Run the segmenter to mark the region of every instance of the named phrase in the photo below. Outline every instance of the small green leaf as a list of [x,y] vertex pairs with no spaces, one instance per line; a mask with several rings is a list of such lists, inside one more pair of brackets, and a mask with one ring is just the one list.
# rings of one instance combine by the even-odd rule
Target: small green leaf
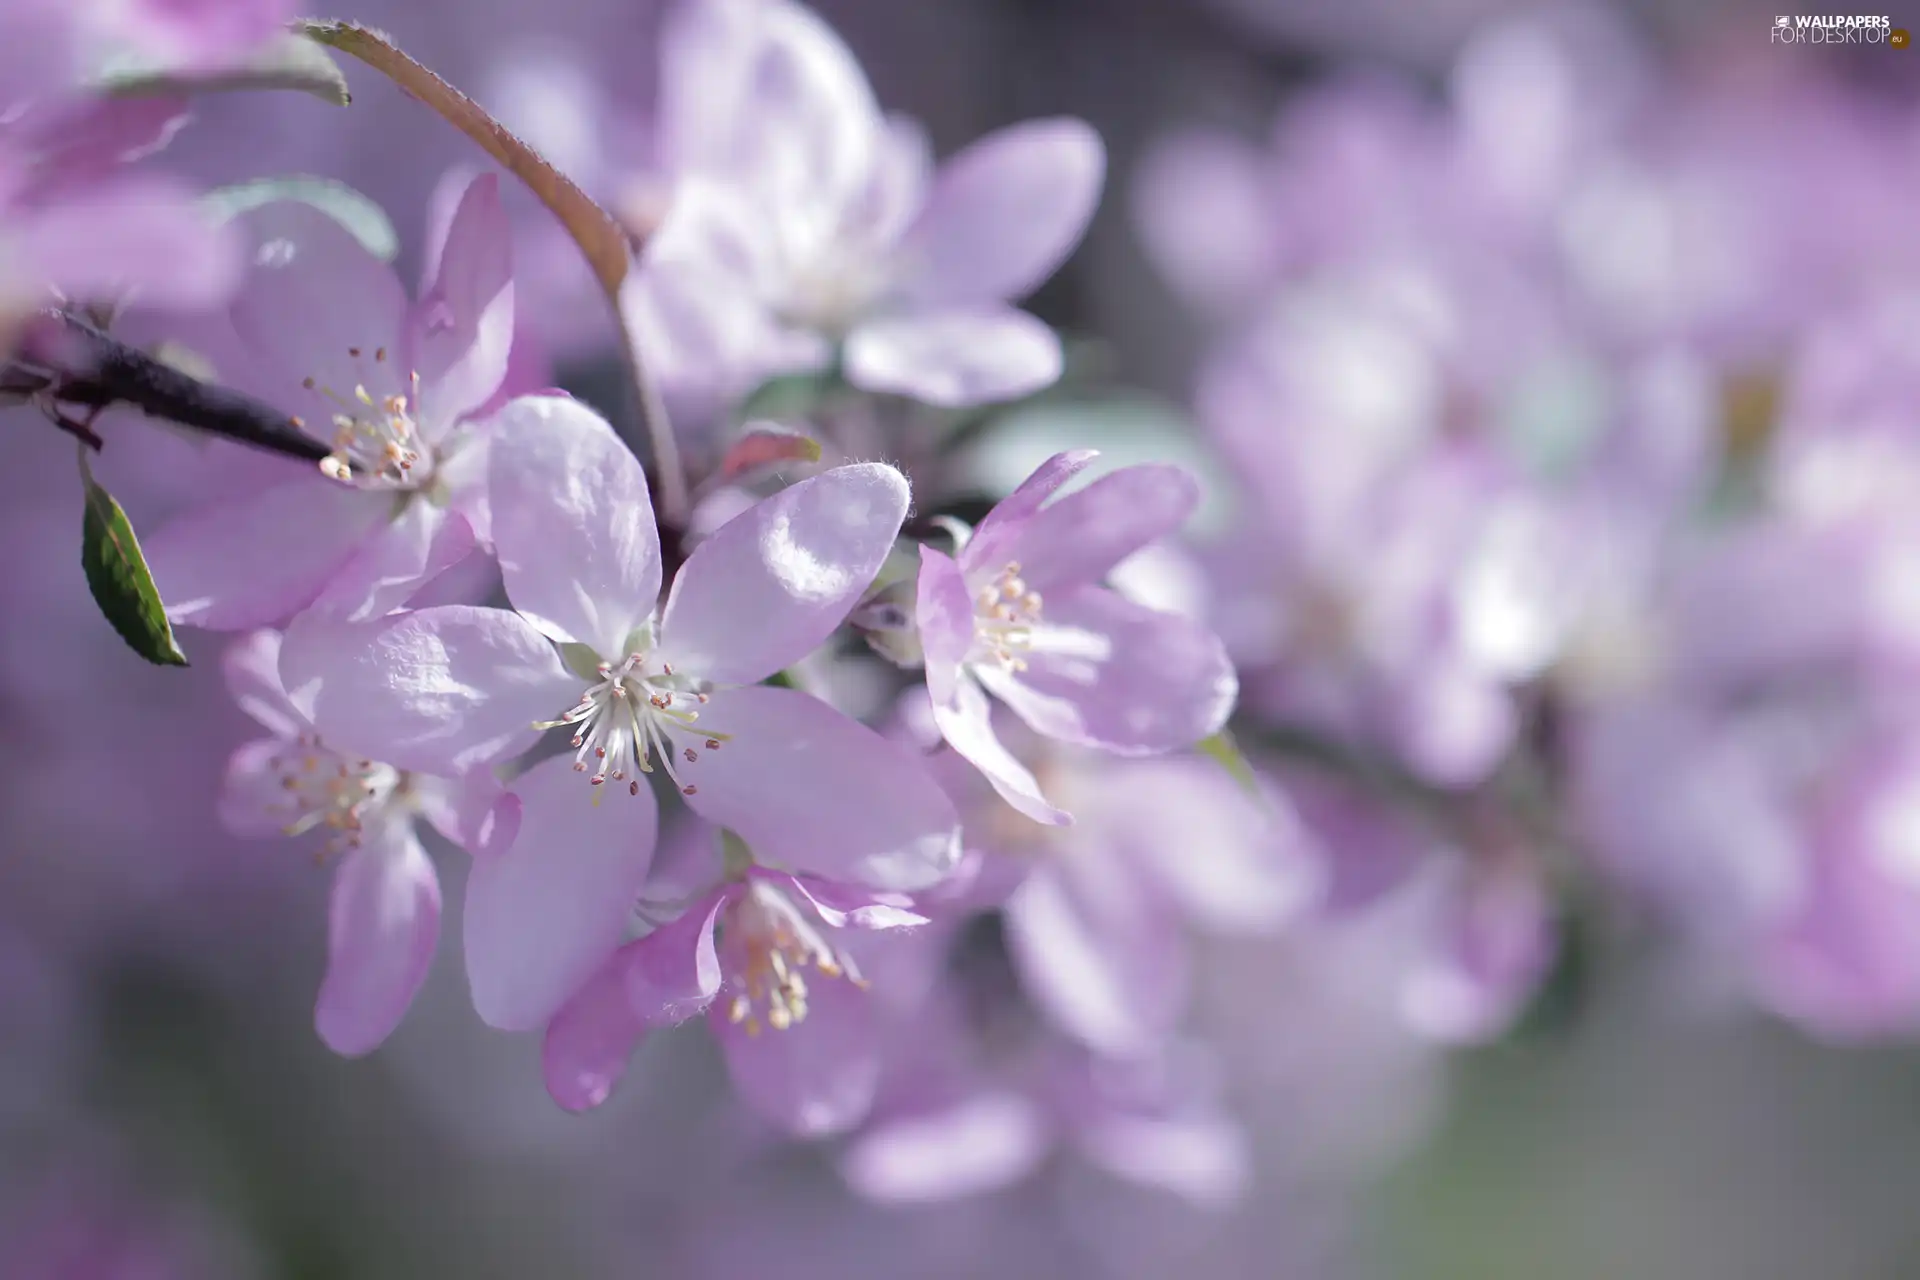
[[393,261],[399,250],[399,236],[385,212],[375,201],[344,183],[318,176],[296,174],[252,180],[216,189],[202,198],[217,219],[224,221],[267,204],[286,200],[306,204],[329,216],[352,235],[372,255],[387,263]]
[[1263,797],[1256,773],[1240,750],[1231,732],[1225,729],[1197,744],[1196,750],[1219,763],[1237,783],[1255,797]]
[[135,652],[156,665],[188,666],[186,657],[176,643],[162,603],[130,523],[117,501],[94,480],[83,452],[80,463],[85,494],[82,563],[90,591],[108,621]]
[[182,71],[129,54],[111,59],[94,78],[97,90],[113,96],[146,96],[250,90],[291,90],[304,92],[332,105],[343,106],[352,101],[348,85],[333,57],[317,43],[291,32],[268,43],[260,52],[238,65],[205,72]]

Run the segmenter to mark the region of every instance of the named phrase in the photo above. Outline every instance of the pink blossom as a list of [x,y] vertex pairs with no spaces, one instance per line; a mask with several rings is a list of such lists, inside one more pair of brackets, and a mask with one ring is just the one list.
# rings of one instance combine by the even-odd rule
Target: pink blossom
[[400,605],[424,581],[460,560],[488,536],[485,467],[488,424],[466,421],[490,401],[506,376],[514,326],[510,250],[495,175],[474,179],[429,257],[433,268],[417,302],[409,302],[397,277],[332,219],[301,203],[271,204],[245,218],[254,246],[252,270],[232,312],[233,328],[259,367],[240,372],[246,388],[290,409],[296,422],[335,447],[323,475],[293,462],[277,469],[279,483],[257,483],[176,518],[147,540],[147,558],[174,621],[222,631],[278,622],[310,606],[351,620],[379,616]]
[[623,299],[631,320],[671,384],[701,383],[734,395],[771,373],[820,367],[842,348],[846,375],[856,386],[950,406],[1021,397],[1056,380],[1062,365],[1058,339],[1046,326],[1010,304],[1051,276],[1079,240],[1095,207],[1105,171],[1098,135],[1078,119],[1028,121],[986,137],[935,170],[923,132],[911,122],[883,117],[852,54],[815,14],[787,0],[691,0],[676,12],[665,37],[659,151],[673,182],[671,205]]
[[948,744],[982,770],[1008,803],[1039,822],[1064,823],[1069,816],[1048,802],[1030,771],[1003,748],[992,729],[987,693],[995,695],[1041,736],[1125,755],[1159,754],[1192,745],[1221,728],[1232,708],[1238,684],[1219,639],[1188,619],[1138,606],[1099,583],[1124,558],[1180,527],[1198,498],[1193,479],[1177,468],[1155,464],[1126,468],[1049,504],[1046,500],[1095,455],[1085,452],[1057,455],[991,511],[952,558],[923,544],[916,614],[937,723]]
[[[470,894],[466,943],[479,1011],[492,1024],[517,1029],[541,1024],[583,975],[610,952],[653,853],[655,813],[646,777],[662,769],[696,812],[738,834],[770,865],[905,890],[942,876],[956,854],[957,826],[950,803],[909,752],[804,693],[757,684],[806,655],[834,632],[888,553],[907,505],[905,480],[878,464],[838,467],[752,506],[696,547],[660,608],[661,554],[642,469],[607,424],[579,403],[563,397],[523,397],[500,412],[491,464],[494,535],[511,610],[441,605],[362,625],[336,644],[309,646],[295,682],[314,688],[316,723],[331,736],[365,745],[404,768],[455,774],[520,750],[549,728],[568,733],[575,756],[536,767],[520,784],[527,807],[523,838],[509,855],[476,863],[474,891],[501,908],[476,915]],[[521,887],[495,895],[492,876]]]
[[[847,1129],[862,1120],[877,1088],[881,1063],[874,1017],[856,952],[858,933],[899,929],[925,923],[900,895],[777,872],[748,862],[726,867],[719,882],[696,897],[680,916],[621,949],[550,1024],[543,1049],[548,1087],[555,1100],[572,1111],[597,1106],[608,1097],[641,1037],[652,1028],[680,1023],[703,1012],[723,1051],[736,1089],[752,1107],[796,1135],[819,1136]],[[713,846],[716,833],[703,828],[700,839]]]
[[442,893],[432,861],[414,829],[420,818],[472,851],[493,853],[513,840],[519,805],[482,772],[457,781],[414,773],[356,755],[321,737],[284,687],[280,672],[283,636],[260,630],[237,640],[224,657],[228,686],[236,702],[271,735],[239,747],[230,761],[219,809],[224,825],[238,835],[326,833],[322,856],[337,859],[329,918],[329,961],[315,1013],[319,1036],[338,1053],[354,1057],[378,1048],[403,1018],[425,978],[437,944]]

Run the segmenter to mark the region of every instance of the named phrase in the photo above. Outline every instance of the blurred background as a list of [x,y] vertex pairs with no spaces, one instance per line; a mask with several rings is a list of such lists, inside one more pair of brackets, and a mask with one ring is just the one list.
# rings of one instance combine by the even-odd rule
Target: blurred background
[[[65,441],[22,429],[1,484],[0,856],[0,1276],[53,1277],[1089,1276],[1856,1280],[1920,1275],[1920,773],[1906,709],[1920,639],[1914,514],[1920,513],[1920,239],[1920,51],[1773,41],[1774,11],[1719,0],[1541,8],[1498,0],[820,0],[888,107],[924,120],[941,156],[1006,123],[1064,113],[1090,120],[1109,148],[1108,192],[1086,244],[1029,306],[1069,339],[1070,385],[999,417],[981,467],[1001,478],[1068,443],[1193,463],[1215,488],[1195,544],[1211,617],[1242,659],[1248,751],[1263,769],[1361,809],[1351,841],[1402,792],[1471,827],[1486,796],[1507,799],[1484,846],[1519,849],[1522,922],[1401,900],[1258,939],[1204,943],[1193,1026],[1217,1045],[1224,1091],[1250,1140],[1251,1190],[1220,1208],[1059,1168],[1011,1191],[907,1210],[861,1204],[819,1152],[779,1145],[739,1112],[703,1036],[655,1036],[608,1107],[574,1118],[548,1102],[533,1039],[492,1034],[473,1018],[451,938],[408,1022],[370,1058],[336,1059],[312,1034],[328,878],[295,843],[236,841],[215,820],[220,770],[250,727],[223,695],[209,636],[185,673],[141,667],[100,622],[74,564]],[[330,16],[368,22],[488,105],[615,208],[643,154],[661,9],[650,0],[352,0]],[[422,211],[447,170],[478,159],[445,124],[357,65],[347,110],[288,94],[207,97],[167,164],[209,187],[265,173],[322,173],[376,197],[403,231],[402,276],[416,272]],[[1403,678],[1373,584],[1400,574],[1473,598],[1492,629],[1452,685]],[[528,204],[518,251],[552,278],[547,353],[563,386],[604,388],[611,367],[600,313],[566,289],[567,252]],[[1512,513],[1501,554],[1455,530],[1462,510]],[[1341,746],[1332,765],[1297,742],[1302,723]],[[1436,499],[1422,484],[1459,466],[1475,477]],[[1459,697],[1411,726],[1396,709]]]

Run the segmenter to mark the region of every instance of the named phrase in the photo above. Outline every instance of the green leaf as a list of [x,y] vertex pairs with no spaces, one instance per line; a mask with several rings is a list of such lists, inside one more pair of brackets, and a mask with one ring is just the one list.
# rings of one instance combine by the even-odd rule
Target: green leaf
[[298,34],[289,33],[268,43],[261,51],[239,65],[206,72],[183,71],[128,54],[111,59],[94,78],[95,89],[114,96],[146,96],[250,90],[292,90],[306,93],[332,105],[345,106],[352,100],[345,77],[328,51]]
[[134,651],[153,664],[187,667],[186,657],[177,644],[162,603],[130,523],[117,501],[94,480],[83,452],[80,463],[85,494],[82,563],[90,591],[108,621]]
[[383,209],[375,201],[344,183],[318,176],[295,174],[247,181],[213,190],[202,198],[218,220],[225,221],[269,203],[288,201],[306,204],[331,217],[375,257],[391,263],[400,250],[397,232]]
[[1196,750],[1219,763],[1251,796],[1264,798],[1255,772],[1240,750],[1231,732],[1225,729],[1195,745]]

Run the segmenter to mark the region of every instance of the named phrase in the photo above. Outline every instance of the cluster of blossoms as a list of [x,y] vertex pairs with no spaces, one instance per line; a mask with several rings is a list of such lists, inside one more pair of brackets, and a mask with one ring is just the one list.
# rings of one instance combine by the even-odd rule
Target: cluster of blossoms
[[[1225,645],[1203,624],[1111,586],[1124,564],[1179,534],[1202,496],[1187,471],[1156,463],[1091,473],[1094,451],[1060,453],[969,523],[939,441],[945,419],[894,449],[882,417],[977,410],[1049,387],[1063,371],[1059,337],[1012,303],[1050,276],[1078,241],[1101,194],[1103,148],[1081,121],[1036,121],[995,134],[935,168],[918,129],[882,115],[850,54],[811,12],[783,0],[689,0],[671,22],[653,173],[664,217],[640,245],[617,304],[693,458],[703,461],[692,512],[660,513],[643,463],[604,416],[542,380],[518,336],[540,330],[516,287],[513,226],[494,173],[450,177],[429,222],[415,291],[334,211],[294,199],[255,202],[207,234],[236,267],[216,305],[142,289],[120,328],[199,377],[273,407],[314,453],[283,457],[224,440],[182,442],[108,418],[107,472],[154,521],[141,543],[171,623],[232,636],[222,658],[229,693],[265,734],[232,754],[219,811],[235,834],[296,836],[334,868],[318,1034],[342,1055],[372,1052],[401,1024],[441,950],[445,859],[468,859],[457,930],[474,1011],[492,1028],[542,1036],[548,1091],[569,1110],[604,1102],[646,1033],[704,1016],[742,1098],[784,1130],[810,1138],[867,1128],[846,1156],[849,1184],[877,1199],[928,1199],[1015,1181],[1060,1142],[1131,1181],[1165,1181],[1203,1201],[1231,1196],[1245,1163],[1208,1072],[1184,1071],[1188,933],[1276,928],[1318,891],[1285,803],[1186,753],[1222,732],[1238,695]],[[798,373],[842,388],[816,419],[739,432],[736,408],[766,381]],[[953,1153],[998,1133],[1003,1158],[946,1179],[926,1135],[937,1111]],[[1184,814],[1200,807],[1223,842],[1192,849]],[[1206,1152],[1169,1172],[1151,1154],[1169,1141]],[[943,1088],[922,1088],[936,1047]]]
[[[1880,160],[1908,145],[1909,110],[1823,85],[1731,74],[1670,91],[1605,15],[1578,11],[1489,29],[1465,48],[1441,106],[1376,79],[1333,82],[1289,106],[1265,147],[1205,130],[1165,139],[1145,165],[1135,206],[1141,233],[1171,283],[1221,334],[1197,385],[1198,419],[1245,483],[1244,516],[1200,567],[1246,686],[1244,743],[1332,739],[1343,786],[1383,771],[1397,778],[1403,807],[1457,834],[1461,895],[1439,924],[1453,940],[1472,1035],[1502,1028],[1543,975],[1568,878],[1607,888],[1675,942],[1691,984],[1838,1036],[1912,1028],[1920,1018],[1911,730],[1915,562],[1908,487],[1920,446],[1901,328],[1914,276],[1898,213],[1916,196],[1909,174]],[[1827,191],[1848,191],[1840,232]]]
[[[1079,245],[1106,182],[1100,137],[1073,118],[1014,124],[936,164],[920,126],[882,111],[852,54],[818,17],[792,0],[678,0],[661,31],[659,99],[638,132],[565,157],[632,240],[613,302],[653,439],[548,383],[547,353],[583,350],[579,298],[536,269],[559,233],[518,219],[501,174],[449,174],[424,221],[414,288],[336,207],[257,199],[217,223],[189,190],[133,166],[180,127],[184,98],[93,93],[84,71],[122,43],[185,78],[242,66],[286,16],[264,3],[172,23],[173,5],[16,5],[0,16],[0,385],[56,414],[57,321],[84,317],[207,387],[268,407],[298,446],[273,451],[159,431],[120,412],[64,423],[138,515],[144,560],[170,623],[217,637],[227,693],[260,734],[231,752],[217,810],[234,835],[295,837],[332,870],[316,1031],[340,1055],[370,1054],[401,1027],[442,951],[456,950],[478,1020],[539,1041],[547,1093],[569,1112],[607,1103],[648,1036],[703,1019],[740,1100],[783,1135],[823,1140],[850,1191],[883,1206],[984,1195],[1068,1162],[1213,1207],[1242,1190],[1251,1162],[1207,1036],[1314,1034],[1270,1009],[1265,974],[1208,966],[1218,940],[1381,1018],[1420,1054],[1509,1032],[1556,970],[1566,927],[1657,924],[1697,984],[1837,1036],[1920,1025],[1920,740],[1909,712],[1920,653],[1920,386],[1902,214],[1917,192],[1847,140],[1912,122],[1815,89],[1660,91],[1622,35],[1581,15],[1502,26],[1468,45],[1441,101],[1377,80],[1322,86],[1288,106],[1266,147],[1208,131],[1163,140],[1139,172],[1135,221],[1164,278],[1216,334],[1194,389],[1195,433],[1223,492],[1169,461],[1107,468],[1094,450],[1058,451],[983,498],[964,440],[1068,375],[1060,336],[1021,306]],[[1862,198],[1845,237],[1809,235],[1826,173]],[[1205,537],[1188,528],[1210,499],[1228,512]]]

